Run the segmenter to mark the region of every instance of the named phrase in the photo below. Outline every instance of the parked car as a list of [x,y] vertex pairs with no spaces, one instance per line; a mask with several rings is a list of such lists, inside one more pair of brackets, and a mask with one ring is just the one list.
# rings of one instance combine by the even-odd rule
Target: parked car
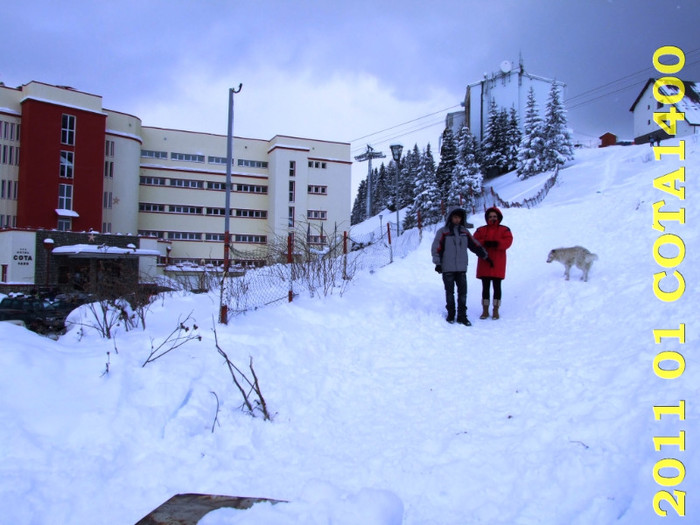
[[0,302],[0,321],[4,321],[22,325],[33,331],[40,333],[59,332],[65,329],[65,319],[72,310],[90,300],[88,294],[61,294],[52,299],[21,295],[3,298]]

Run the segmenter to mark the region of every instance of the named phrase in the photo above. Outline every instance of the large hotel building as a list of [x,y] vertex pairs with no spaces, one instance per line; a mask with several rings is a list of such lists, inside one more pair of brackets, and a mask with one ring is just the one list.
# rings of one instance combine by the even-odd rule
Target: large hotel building
[[[0,84],[0,231],[48,230],[133,235],[158,240],[161,262],[223,263],[224,254],[227,136],[145,126],[138,117],[102,108],[102,97],[66,87],[31,82],[14,89]],[[350,143],[274,135],[270,140],[234,137],[230,208],[231,262],[259,264],[267,246],[291,233],[303,231],[310,243],[323,246],[333,232],[349,228],[351,192]]]

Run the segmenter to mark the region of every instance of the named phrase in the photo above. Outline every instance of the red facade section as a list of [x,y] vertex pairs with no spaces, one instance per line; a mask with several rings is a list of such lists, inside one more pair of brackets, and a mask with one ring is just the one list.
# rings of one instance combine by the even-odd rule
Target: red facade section
[[[17,227],[23,228],[57,229],[59,217],[55,210],[59,207],[59,184],[72,185],[72,209],[80,216],[71,218],[71,231],[101,230],[106,115],[31,99],[22,102],[21,141],[21,159],[19,169],[17,214]],[[72,144],[62,144],[63,115],[73,116],[75,125]],[[72,178],[61,177],[61,152],[72,153]]]

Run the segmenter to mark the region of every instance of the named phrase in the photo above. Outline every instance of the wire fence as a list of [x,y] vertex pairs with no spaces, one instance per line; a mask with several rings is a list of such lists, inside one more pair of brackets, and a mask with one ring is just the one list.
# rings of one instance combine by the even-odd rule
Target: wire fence
[[[278,260],[287,260],[256,268],[233,268],[231,274],[224,277],[220,270],[214,270],[208,275],[204,271],[204,278],[199,277],[199,285],[211,290],[218,289],[221,295],[220,299],[226,322],[234,316],[285,301],[292,302],[294,298],[304,294],[311,297],[338,294],[342,295],[358,271],[374,271],[391,264],[394,260],[404,258],[418,247],[424,234],[432,234],[439,225],[430,224],[397,233],[397,224],[389,222],[371,231],[335,232],[325,238],[325,245],[312,244],[303,236],[290,237],[285,251],[281,246],[271,248]],[[557,181],[558,168],[535,196],[519,202],[509,202],[502,198],[492,188],[473,199],[470,211],[474,214],[493,205],[505,208],[522,207],[530,208],[540,204]]]

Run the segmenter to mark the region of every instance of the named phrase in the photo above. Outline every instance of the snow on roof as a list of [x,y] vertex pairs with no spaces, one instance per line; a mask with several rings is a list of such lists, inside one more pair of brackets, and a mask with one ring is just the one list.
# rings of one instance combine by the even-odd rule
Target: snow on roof
[[[679,103],[673,104],[679,112],[685,113],[685,120],[692,125],[700,125],[700,82],[683,81],[685,91],[685,95]],[[678,88],[671,85],[664,85],[659,88],[660,95],[671,96],[678,93]],[[630,109],[633,112],[637,104],[649,87],[655,83],[655,79],[649,79],[637,97]]]
[[159,250],[154,250],[131,248],[126,248],[104,245],[75,244],[77,245],[67,245],[54,248],[52,252],[55,255],[92,256],[113,257],[121,255],[128,256],[160,256]]
[[79,217],[79,214],[73,210],[65,209],[55,209],[56,214],[61,217]]

